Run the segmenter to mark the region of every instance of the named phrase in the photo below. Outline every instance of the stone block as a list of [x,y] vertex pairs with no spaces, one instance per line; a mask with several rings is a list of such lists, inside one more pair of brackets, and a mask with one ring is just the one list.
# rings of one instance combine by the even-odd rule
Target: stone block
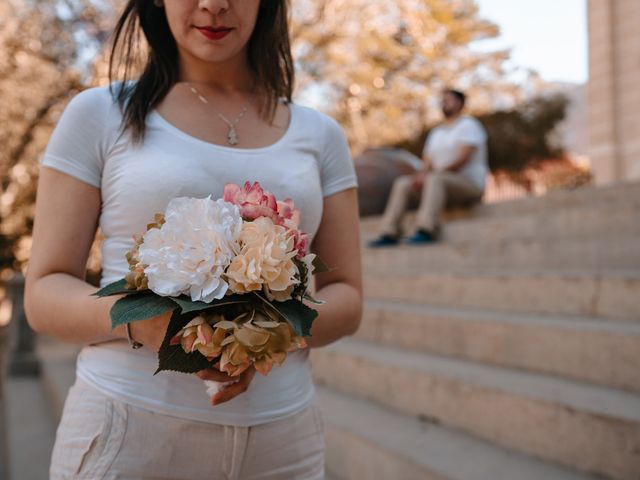
[[527,313],[597,317],[639,322],[640,274],[536,271],[463,271],[397,272],[367,268],[364,277],[364,291],[367,298],[382,300],[404,301],[436,306],[450,306]]
[[593,477],[560,467],[511,451],[505,450],[475,437],[425,421],[418,421],[413,417],[400,414],[365,401],[349,397],[321,388],[318,395],[325,421],[327,452],[327,467],[331,476],[341,480],[540,480],[585,480]]
[[344,394],[383,405],[403,414],[436,421],[444,426],[463,430],[500,446],[561,464],[571,468],[624,480],[636,480],[640,467],[640,396],[545,376],[486,366],[418,353],[413,353],[353,340],[344,340],[326,348],[313,350],[312,355],[315,375],[319,383]]
[[459,358],[482,363],[548,374],[623,389],[640,391],[640,376],[637,371],[640,360],[640,324],[596,319],[568,318],[454,308],[443,308],[405,303],[367,300],[363,318],[356,338],[397,348]]

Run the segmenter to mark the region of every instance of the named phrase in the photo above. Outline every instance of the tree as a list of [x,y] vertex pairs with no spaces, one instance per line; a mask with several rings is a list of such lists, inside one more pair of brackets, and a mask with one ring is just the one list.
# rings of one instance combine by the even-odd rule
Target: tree
[[299,72],[299,96],[324,106],[345,128],[355,154],[364,148],[394,143],[411,138],[436,119],[440,91],[446,86],[462,88],[469,94],[472,109],[486,111],[501,103],[513,104],[522,97],[521,89],[506,79],[504,61],[509,57],[506,51],[483,53],[470,48],[470,42],[496,36],[498,32],[497,26],[480,18],[474,0],[381,0],[374,2],[366,0],[302,0],[294,4],[293,19],[294,52]]
[[29,235],[32,225],[39,160],[58,116],[71,95],[87,86],[91,76],[91,60],[107,37],[110,26],[110,17],[106,14],[109,5],[87,0],[4,0],[0,5],[0,95],[3,100],[3,107],[0,111],[0,143],[3,147],[0,151],[0,268],[17,268],[26,261],[29,250]]

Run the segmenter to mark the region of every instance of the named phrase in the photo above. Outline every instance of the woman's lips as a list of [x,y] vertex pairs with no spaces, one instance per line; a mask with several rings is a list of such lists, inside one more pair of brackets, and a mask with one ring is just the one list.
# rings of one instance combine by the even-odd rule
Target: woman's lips
[[229,27],[218,27],[214,28],[210,27],[196,27],[201,34],[205,37],[210,40],[219,40],[227,36],[233,29]]

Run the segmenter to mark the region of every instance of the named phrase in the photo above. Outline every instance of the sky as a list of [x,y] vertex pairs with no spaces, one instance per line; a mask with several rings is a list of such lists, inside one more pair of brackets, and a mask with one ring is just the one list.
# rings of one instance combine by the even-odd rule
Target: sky
[[511,63],[516,66],[535,69],[544,80],[551,81],[582,83],[586,82],[588,73],[587,16],[587,0],[476,0],[480,8],[480,16],[497,24],[500,28],[499,38],[476,42],[472,47],[481,50],[491,50],[511,48]]

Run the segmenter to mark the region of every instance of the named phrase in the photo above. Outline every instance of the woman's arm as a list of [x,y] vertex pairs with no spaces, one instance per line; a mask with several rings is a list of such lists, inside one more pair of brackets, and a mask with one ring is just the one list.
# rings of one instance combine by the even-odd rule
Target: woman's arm
[[89,344],[126,336],[122,328],[111,331],[109,311],[116,298],[100,298],[90,295],[98,289],[84,281],[88,256],[95,235],[101,204],[100,190],[71,176],[49,168],[42,168],[38,186],[32,248],[27,272],[24,303],[29,324],[36,331],[70,342]]
[[315,297],[326,302],[322,305],[311,305],[319,314],[312,327],[312,337],[307,340],[310,347],[321,347],[353,333],[358,329],[362,313],[362,301],[363,303],[359,221],[357,191],[354,187],[347,190],[325,197],[321,224],[313,242],[312,251],[321,257],[332,270],[315,276],[316,291]]
[[[82,344],[92,344],[120,338],[127,338],[125,326],[111,329],[110,310],[119,297],[100,298],[93,295],[97,289],[85,281],[86,263],[95,234],[101,206],[100,190],[71,176],[49,168],[42,168],[39,179],[32,247],[26,279],[24,304],[29,324],[37,332],[52,336],[64,341]],[[163,340],[171,312],[151,319],[132,323],[131,328],[133,337],[152,351],[157,352]]]
[[[32,248],[26,280],[24,304],[29,324],[36,331],[70,342],[88,344],[127,337],[124,325],[112,330],[109,311],[119,297],[100,298],[92,295],[97,289],[84,281],[87,260],[97,226],[101,204],[100,190],[70,176],[48,168],[42,168],[39,180]],[[132,336],[154,352],[158,351],[165,335],[171,313],[131,324]],[[225,402],[246,391],[255,373],[255,369],[249,369],[235,380],[214,369],[207,369],[197,373],[200,378],[225,382],[239,380],[235,384],[214,396],[214,405]]]

